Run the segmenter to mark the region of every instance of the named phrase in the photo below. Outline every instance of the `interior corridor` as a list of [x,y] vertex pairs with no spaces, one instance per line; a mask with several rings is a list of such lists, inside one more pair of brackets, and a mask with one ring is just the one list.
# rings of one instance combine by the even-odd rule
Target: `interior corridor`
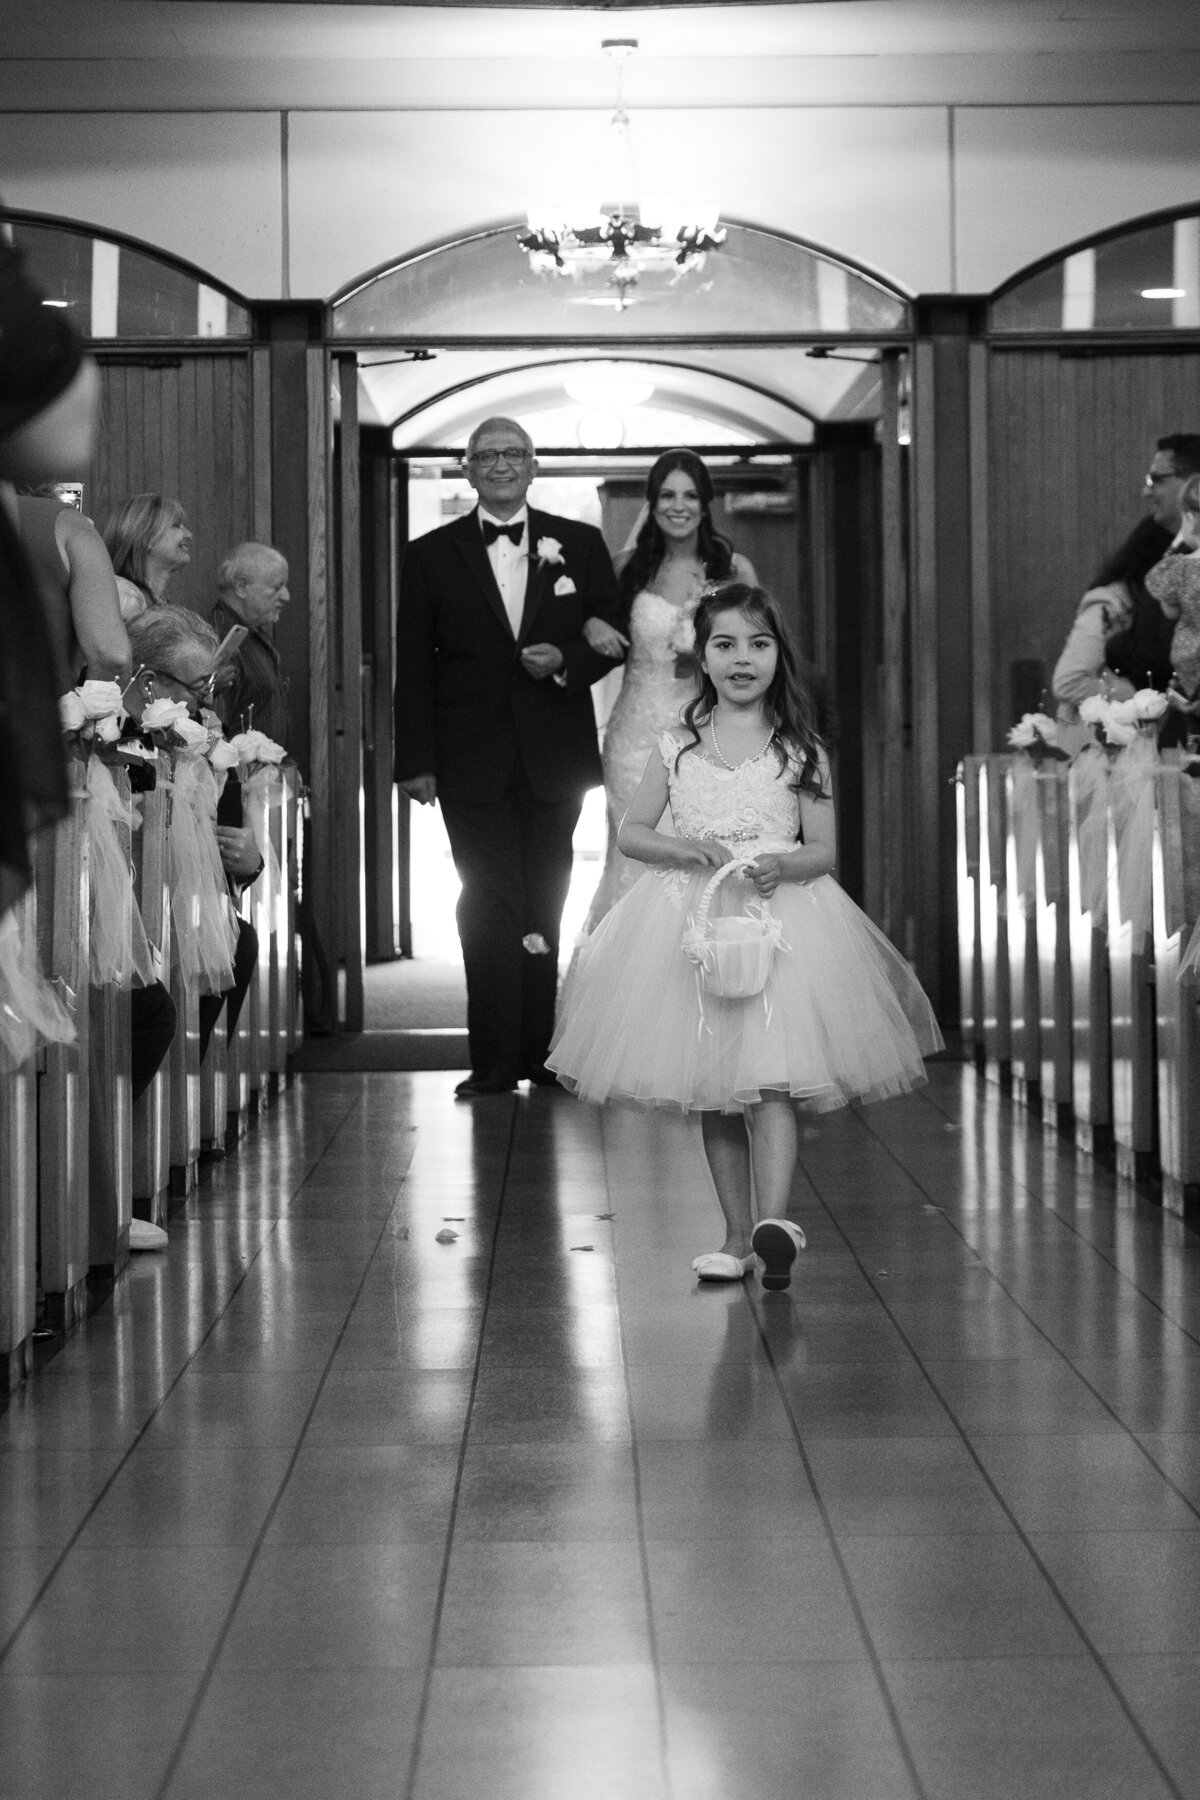
[[303,1076],[173,1220],[170,1253],[139,1258],[126,1282],[0,1416],[0,1793],[15,1800],[799,1800],[1141,1800],[1200,1795],[1200,1240],[1048,1135],[966,1067],[943,1062],[923,1095],[809,1126],[792,1207],[810,1241],[790,1294],[695,1286],[689,1259],[719,1237],[694,1121],[595,1111],[547,1090],[456,1106],[448,1073]]

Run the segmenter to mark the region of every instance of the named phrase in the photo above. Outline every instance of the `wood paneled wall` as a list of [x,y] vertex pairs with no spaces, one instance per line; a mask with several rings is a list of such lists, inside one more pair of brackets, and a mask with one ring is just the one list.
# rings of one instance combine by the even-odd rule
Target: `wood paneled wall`
[[1157,350],[1134,353],[993,347],[990,353],[988,440],[991,562],[993,719],[996,744],[977,748],[1000,748],[1017,704],[1031,704],[1037,694],[1014,695],[1014,664],[1041,663],[1048,684],[1078,603],[1105,554],[1120,542],[1145,510],[1140,488],[1155,440],[1164,434],[1200,430],[1200,352]]
[[181,500],[193,533],[192,562],[171,580],[170,599],[207,615],[216,599],[216,569],[232,547],[253,536],[269,516],[260,502],[256,512],[256,466],[251,352],[101,357],[102,407],[96,459],[85,488],[84,509],[101,530],[111,511],[136,492],[157,492]]

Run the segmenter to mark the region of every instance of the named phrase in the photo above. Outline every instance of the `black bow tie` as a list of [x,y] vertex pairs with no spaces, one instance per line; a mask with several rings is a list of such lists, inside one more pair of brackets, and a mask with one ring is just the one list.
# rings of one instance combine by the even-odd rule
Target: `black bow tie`
[[481,521],[485,545],[489,547],[501,536],[507,537],[514,546],[519,546],[524,535],[524,521],[515,521],[509,524],[499,524],[485,517]]

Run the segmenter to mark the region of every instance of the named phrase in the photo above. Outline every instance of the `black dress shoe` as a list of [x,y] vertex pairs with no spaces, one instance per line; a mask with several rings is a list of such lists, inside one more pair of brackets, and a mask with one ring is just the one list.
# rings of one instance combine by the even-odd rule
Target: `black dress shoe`
[[522,1071],[522,1079],[528,1080],[533,1086],[546,1087],[558,1085],[558,1077],[555,1071],[547,1067],[543,1062],[526,1068]]
[[469,1099],[477,1097],[502,1094],[516,1090],[516,1079],[497,1070],[481,1074],[473,1071],[469,1077],[455,1087],[455,1097]]

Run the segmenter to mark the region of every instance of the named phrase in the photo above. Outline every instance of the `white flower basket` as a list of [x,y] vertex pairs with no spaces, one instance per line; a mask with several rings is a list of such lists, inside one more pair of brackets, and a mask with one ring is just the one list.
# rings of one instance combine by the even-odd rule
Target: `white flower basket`
[[726,999],[748,999],[760,993],[766,985],[776,950],[783,947],[782,926],[765,901],[752,901],[746,912],[710,920],[711,903],[719,885],[732,874],[744,872],[752,863],[736,860],[721,866],[707,883],[681,943],[685,954],[696,966],[702,986],[709,994]]

